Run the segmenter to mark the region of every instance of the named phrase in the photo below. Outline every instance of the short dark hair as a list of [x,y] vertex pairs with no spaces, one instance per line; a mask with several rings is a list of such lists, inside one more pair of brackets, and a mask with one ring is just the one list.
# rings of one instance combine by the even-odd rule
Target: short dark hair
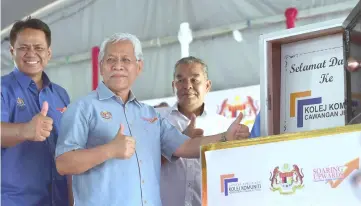
[[189,57],[185,57],[177,61],[174,67],[174,72],[173,76],[175,80],[175,76],[176,70],[179,65],[182,65],[187,64],[185,65],[197,63],[201,65],[203,68],[204,74],[206,79],[208,79],[208,67],[207,65],[202,59],[194,57],[195,56],[187,56]]
[[48,25],[39,19],[33,18],[30,17],[30,16],[25,20],[23,20],[15,22],[10,32],[10,42],[11,46],[14,46],[18,34],[25,29],[29,28],[43,31],[46,37],[46,40],[49,48],[51,44],[51,31]]

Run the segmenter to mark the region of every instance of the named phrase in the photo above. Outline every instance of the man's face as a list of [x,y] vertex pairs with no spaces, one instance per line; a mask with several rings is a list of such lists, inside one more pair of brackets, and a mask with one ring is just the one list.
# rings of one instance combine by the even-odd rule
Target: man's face
[[136,57],[135,57],[133,44],[127,40],[119,41],[115,43],[110,43],[106,46],[104,56],[100,64],[100,72],[103,78],[104,83],[114,92],[118,92],[127,89],[129,90],[131,86],[141,71],[143,66],[143,61],[137,61]]
[[185,107],[189,105],[193,105],[200,106],[204,103],[204,98],[206,94],[210,91],[211,85],[211,81],[206,78],[202,65],[198,63],[191,64],[182,64],[177,67],[175,73],[175,78],[173,82],[173,88],[177,96],[179,105]]
[[26,28],[17,34],[17,37],[13,47],[10,48],[10,51],[17,67],[20,71],[30,76],[34,76],[42,72],[48,63],[51,57],[51,50],[48,45],[46,39],[45,33],[43,31],[29,28]]

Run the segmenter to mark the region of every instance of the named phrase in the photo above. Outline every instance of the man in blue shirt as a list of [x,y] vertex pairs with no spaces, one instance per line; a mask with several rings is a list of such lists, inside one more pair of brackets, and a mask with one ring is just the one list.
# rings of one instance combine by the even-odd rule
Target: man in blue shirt
[[100,62],[100,72],[103,78],[97,89],[69,106],[62,119],[58,142],[56,148],[56,163],[58,171],[62,174],[73,175],[73,185],[74,201],[77,206],[121,206],[161,206],[159,183],[160,176],[161,154],[171,161],[178,157],[193,158],[200,157],[200,145],[221,141],[249,138],[249,130],[247,126],[239,124],[242,119],[242,114],[234,121],[225,133],[205,137],[191,138],[202,134],[202,130],[195,128],[195,121],[191,122],[183,134],[157,113],[153,107],[140,103],[131,91],[131,86],[143,69],[143,60],[140,42],[135,36],[128,34],[115,34],[103,42],[100,48],[99,58]]
[[55,166],[54,155],[61,116],[70,101],[67,92],[60,86],[51,82],[47,75],[43,72],[51,56],[51,32],[48,26],[40,20],[29,18],[23,21],[19,21],[14,24],[10,33],[11,52],[15,65],[14,71],[1,77],[1,192],[1,205],[8,206],[67,206],[69,202],[66,177],[58,174]]

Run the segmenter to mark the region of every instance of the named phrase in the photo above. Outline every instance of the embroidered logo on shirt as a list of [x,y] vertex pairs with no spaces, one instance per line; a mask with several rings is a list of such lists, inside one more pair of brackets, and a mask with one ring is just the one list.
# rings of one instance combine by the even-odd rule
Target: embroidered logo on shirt
[[143,120],[149,122],[149,123],[153,123],[159,119],[156,117],[152,118],[148,118],[142,117]]
[[112,118],[112,114],[110,112],[106,111],[101,111],[103,112],[100,112],[101,117],[107,120]]
[[23,99],[18,97],[17,100],[17,106],[21,108],[24,108],[25,106],[24,100]]
[[64,108],[57,108],[55,109],[61,113],[64,113],[66,111],[67,107],[62,107]]

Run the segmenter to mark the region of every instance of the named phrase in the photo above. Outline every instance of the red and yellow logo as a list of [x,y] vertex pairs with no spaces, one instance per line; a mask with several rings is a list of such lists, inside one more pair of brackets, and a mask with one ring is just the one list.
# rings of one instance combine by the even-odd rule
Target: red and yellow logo
[[153,123],[157,121],[159,119],[156,117],[152,118],[148,118],[142,117],[143,120],[149,122],[149,123]]
[[102,118],[107,120],[112,118],[112,114],[110,112],[106,111],[102,111],[101,113],[100,111],[100,114]]
[[313,169],[313,181],[318,182],[325,182],[332,188],[337,188],[354,170],[358,170],[359,168],[359,158],[357,158],[343,165],[336,166],[332,166],[320,168],[317,168]]
[[57,108],[55,109],[61,113],[64,113],[66,111],[67,107],[62,107],[64,108]]
[[293,194],[295,193],[297,189],[302,189],[304,186],[303,181],[304,175],[302,171],[302,167],[301,170],[298,165],[294,164],[291,168],[289,164],[284,164],[282,168],[278,166],[273,169],[274,170],[270,172],[271,175],[269,179],[271,182],[271,191],[277,191],[281,194],[283,195],[288,194]]

